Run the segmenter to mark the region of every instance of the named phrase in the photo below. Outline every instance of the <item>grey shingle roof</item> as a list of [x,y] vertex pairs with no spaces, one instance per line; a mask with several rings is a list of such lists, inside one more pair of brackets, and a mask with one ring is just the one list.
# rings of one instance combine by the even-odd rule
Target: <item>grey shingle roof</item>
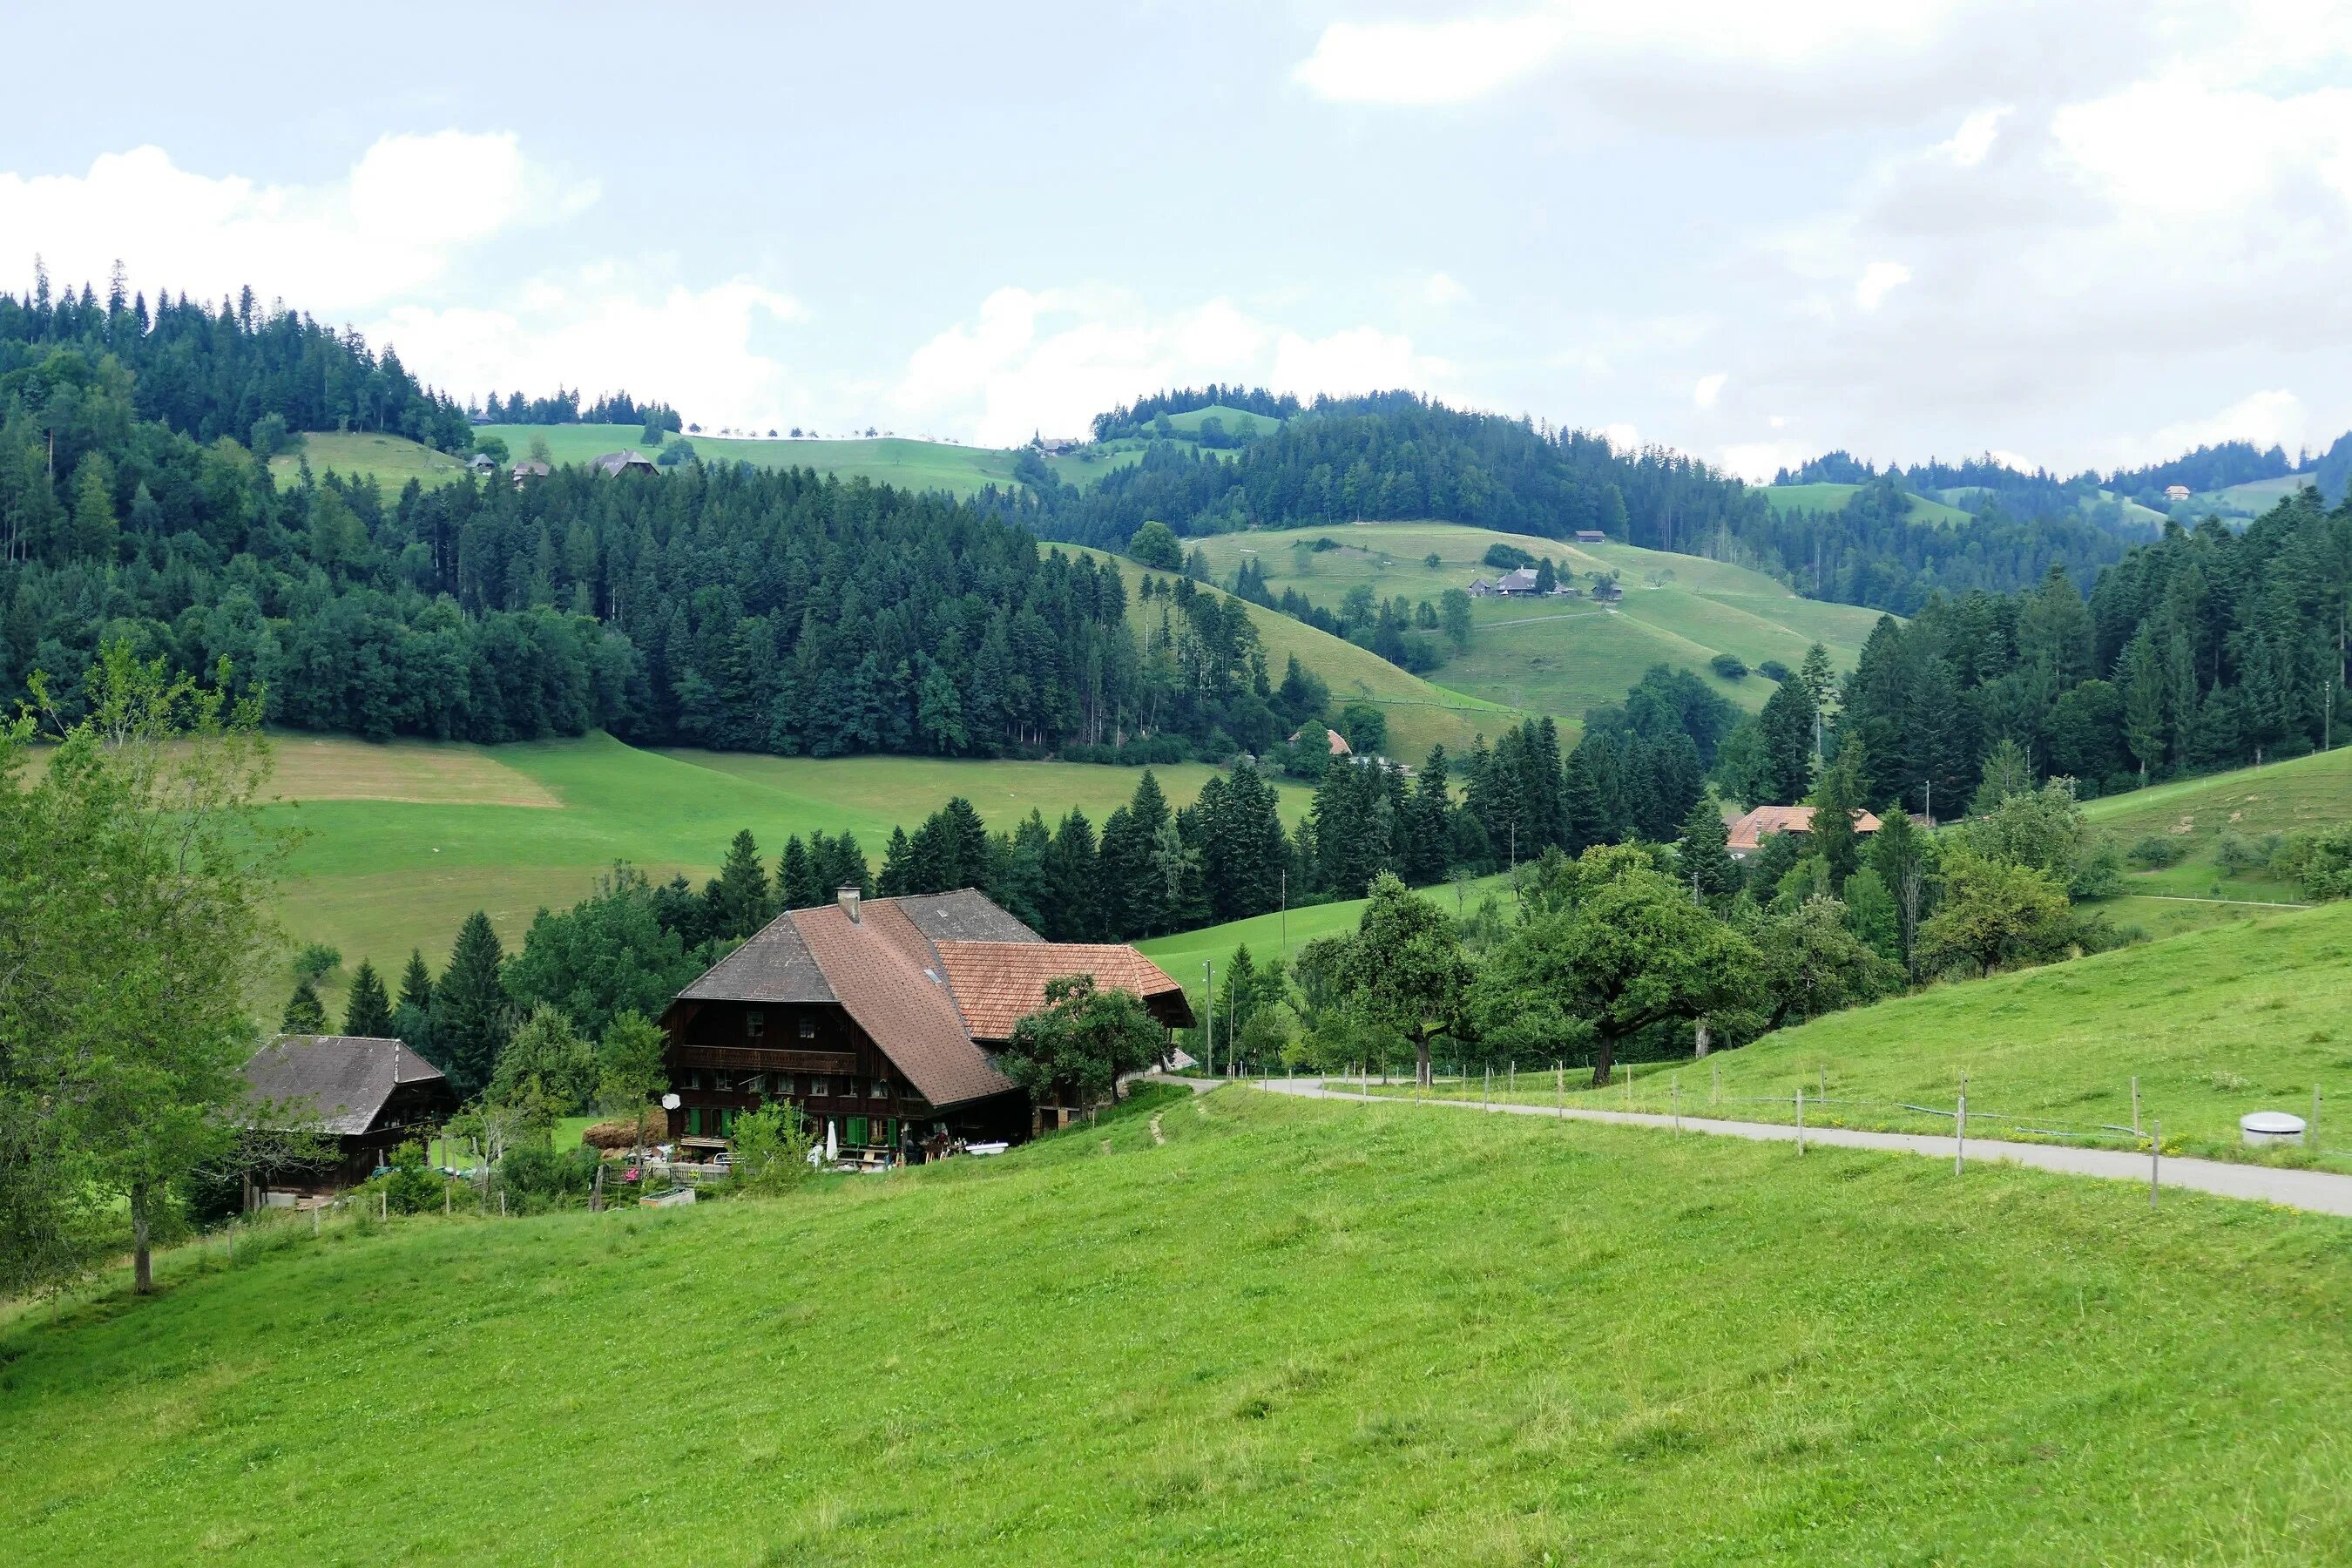
[[779,916],[678,994],[681,999],[823,1004],[838,1000],[795,925],[792,912]]
[[1045,939],[977,889],[964,889],[949,893],[902,897],[890,900],[931,941],[1041,942]]
[[284,1036],[255,1054],[245,1066],[244,1072],[255,1099],[285,1104],[298,1114],[311,1113],[330,1134],[358,1134],[370,1130],[395,1089],[405,1084],[443,1079],[441,1072],[397,1039],[334,1036]]

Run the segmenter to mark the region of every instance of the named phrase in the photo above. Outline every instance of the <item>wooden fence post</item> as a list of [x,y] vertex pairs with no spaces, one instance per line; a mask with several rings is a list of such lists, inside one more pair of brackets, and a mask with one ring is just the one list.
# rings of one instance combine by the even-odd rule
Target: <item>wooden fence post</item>
[[1801,1158],[1804,1152],[1804,1128],[1802,1087],[1801,1082],[1795,1091],[1796,1152]]
[[1964,1172],[1964,1152],[1967,1104],[1967,1076],[1964,1071],[1961,1076],[1956,1115],[1956,1175]]
[[2136,1137],[2141,1134],[2141,1121],[2139,1079],[2137,1075],[2133,1075],[2131,1080],[2132,1128]]

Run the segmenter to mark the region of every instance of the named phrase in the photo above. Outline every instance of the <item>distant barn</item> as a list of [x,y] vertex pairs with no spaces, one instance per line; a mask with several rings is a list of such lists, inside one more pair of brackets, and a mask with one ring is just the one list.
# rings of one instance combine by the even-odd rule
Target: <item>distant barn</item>
[[278,1131],[310,1131],[325,1137],[331,1157],[315,1169],[268,1173],[259,1184],[266,1190],[307,1193],[333,1190],[366,1180],[404,1142],[426,1139],[458,1109],[457,1096],[443,1073],[397,1038],[293,1035],[281,1037],[254,1055],[243,1068],[252,1098],[276,1110],[269,1121]]

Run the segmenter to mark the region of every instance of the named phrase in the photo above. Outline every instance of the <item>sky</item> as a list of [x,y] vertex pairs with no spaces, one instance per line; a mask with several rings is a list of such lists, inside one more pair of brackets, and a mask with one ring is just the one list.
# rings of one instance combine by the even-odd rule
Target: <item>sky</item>
[[120,258],[135,286],[216,298],[239,287],[360,331],[458,399],[565,386],[669,400],[703,426],[877,428],[996,444],[1083,431],[1091,414],[1160,387],[1218,380],[1334,395],[1392,387],[1685,450],[1751,478],[1841,447],[1881,464],[1986,452],[2063,472],[2142,463],[2228,437],[2323,448],[2352,423],[2352,5],[2318,0],[1581,0],[1455,7],[1389,4],[524,6],[157,8],[129,0],[109,10],[109,47],[60,49],[0,98],[0,289],[25,290],[38,254],[55,279],[99,284]]

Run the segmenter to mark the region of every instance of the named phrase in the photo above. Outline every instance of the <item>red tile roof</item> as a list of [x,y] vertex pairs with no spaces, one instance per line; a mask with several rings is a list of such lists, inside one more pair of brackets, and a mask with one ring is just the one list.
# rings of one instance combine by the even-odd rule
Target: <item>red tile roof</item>
[[995,1042],[1008,1040],[1019,1019],[1045,1005],[1045,989],[1050,980],[1081,973],[1092,974],[1099,988],[1123,990],[1158,1005],[1168,1020],[1189,1027],[1194,1020],[1180,984],[1130,946],[1120,944],[1038,944],[982,942],[943,942],[936,944],[950,986],[974,1039]]
[[854,922],[838,905],[793,911],[793,924],[839,1001],[864,1033],[881,1049],[935,1109],[1011,1090],[1016,1087],[995,1068],[968,1032],[932,942],[890,900],[866,901],[860,920]]
[[[1752,809],[1727,826],[1727,847],[1734,852],[1748,852],[1759,848],[1764,837],[1785,832],[1810,833],[1814,811],[1811,806],[1764,805]],[[1861,836],[1874,833],[1882,826],[1879,818],[1865,810],[1854,816],[1854,831]]]

